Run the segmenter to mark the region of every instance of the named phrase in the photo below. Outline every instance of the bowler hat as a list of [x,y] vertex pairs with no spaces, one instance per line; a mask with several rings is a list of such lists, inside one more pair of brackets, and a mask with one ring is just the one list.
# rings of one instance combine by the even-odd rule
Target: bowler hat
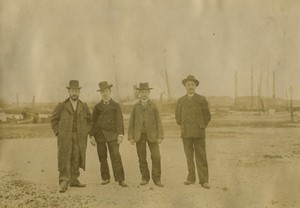
[[148,82],[144,83],[139,83],[139,87],[135,88],[138,90],[150,90],[154,88],[150,88]]
[[109,83],[107,81],[103,81],[99,83],[99,87],[100,89],[96,91],[102,91],[106,89],[110,88],[114,85],[111,84],[107,84]]
[[182,80],[182,84],[185,85],[187,81],[193,81],[196,85],[197,87],[199,85],[199,81],[192,75],[188,75],[187,78],[186,78]]
[[67,89],[81,89],[81,87],[79,87],[79,81],[77,80],[70,80],[69,83],[69,87],[68,85]]

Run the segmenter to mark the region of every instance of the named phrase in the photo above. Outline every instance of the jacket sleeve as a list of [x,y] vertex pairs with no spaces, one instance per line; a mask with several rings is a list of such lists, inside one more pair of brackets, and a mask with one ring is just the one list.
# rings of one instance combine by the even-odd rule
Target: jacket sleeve
[[84,106],[85,106],[86,115],[86,119],[88,126],[88,131],[90,134],[92,126],[93,122],[92,116],[88,106],[86,102]]
[[116,112],[117,116],[117,129],[118,135],[124,135],[124,125],[123,116],[120,105],[118,103],[117,106],[117,114]]
[[177,101],[175,112],[175,118],[178,125],[181,125],[182,121],[182,105],[180,99]]
[[203,102],[202,103],[202,108],[204,117],[202,118],[204,118],[204,122],[207,127],[208,124],[211,120],[211,115],[208,103],[206,99],[204,98]]
[[132,112],[130,116],[129,122],[128,133],[128,140],[134,140],[134,131],[135,115],[135,107],[134,105]]
[[60,135],[59,134],[59,124],[60,120],[61,112],[63,108],[63,106],[60,102],[55,108],[52,114],[51,119],[51,126],[53,131],[56,136]]
[[97,105],[96,105],[93,110],[92,115],[91,125],[90,136],[95,136],[96,125],[98,117],[99,111],[98,113]]
[[154,109],[155,117],[157,126],[157,130],[158,134],[157,137],[158,139],[162,139],[164,138],[164,134],[163,130],[162,123],[159,113],[157,106],[155,104]]

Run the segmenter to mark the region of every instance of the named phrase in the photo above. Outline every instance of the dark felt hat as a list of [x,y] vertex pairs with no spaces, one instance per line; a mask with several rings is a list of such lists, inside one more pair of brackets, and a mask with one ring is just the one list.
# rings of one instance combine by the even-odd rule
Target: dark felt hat
[[114,85],[111,84],[107,84],[109,83],[107,81],[103,81],[99,83],[99,87],[100,89],[96,91],[102,91],[106,89],[110,88]]
[[187,81],[193,81],[196,85],[197,87],[199,85],[199,81],[192,75],[188,75],[187,78],[186,78],[182,80],[182,84],[185,85]]
[[70,80],[69,83],[69,87],[68,85],[67,89],[81,89],[81,87],[79,85],[79,81],[77,80]]
[[150,90],[154,88],[150,88],[148,82],[144,83],[139,83],[139,87],[135,88],[138,90]]

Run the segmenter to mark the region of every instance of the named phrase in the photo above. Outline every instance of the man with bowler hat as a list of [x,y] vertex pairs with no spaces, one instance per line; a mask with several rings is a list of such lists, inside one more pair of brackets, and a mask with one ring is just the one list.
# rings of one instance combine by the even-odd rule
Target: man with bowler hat
[[210,188],[208,182],[208,167],[206,154],[205,135],[205,129],[211,119],[211,116],[208,104],[206,98],[200,95],[195,92],[196,88],[199,84],[199,82],[194,76],[190,75],[181,82],[185,87],[187,94],[182,97],[178,99],[175,112],[175,118],[177,123],[181,128],[181,135],[183,143],[184,150],[186,157],[188,169],[188,175],[187,180],[183,183],[186,185],[194,184],[196,180],[195,168],[194,159],[195,154],[196,165],[198,174],[199,182],[203,188],[208,189]]
[[80,91],[81,87],[79,87],[79,81],[75,80],[70,80],[68,88],[69,98],[62,102],[57,105],[53,112],[51,119],[51,125],[54,132],[58,139],[58,162],[59,178],[60,192],[62,193],[66,191],[69,185],[72,187],[85,187],[85,184],[81,184],[78,179],[79,175],[80,175],[79,168],[85,169],[85,165],[87,142],[87,137],[90,130],[91,125],[92,121],[91,114],[88,107],[86,103],[82,102],[79,98]]
[[107,80],[99,83],[99,89],[102,99],[95,107],[92,114],[93,120],[93,126],[90,133],[91,139],[91,144],[94,145],[97,143],[97,150],[100,163],[100,169],[102,180],[102,185],[107,185],[110,181],[110,177],[109,168],[107,160],[107,148],[108,148],[110,155],[114,177],[121,187],[127,187],[128,185],[124,182],[125,180],[123,167],[121,157],[119,150],[119,146],[123,139],[124,135],[124,128],[123,117],[120,105],[111,98],[111,87],[114,85],[108,84]]
[[152,179],[155,185],[159,187],[163,187],[163,184],[161,182],[161,158],[159,149],[159,145],[162,141],[164,137],[161,119],[159,114],[157,106],[148,98],[151,90],[148,83],[140,83],[138,88],[137,88],[140,101],[135,104],[132,112],[130,118],[128,132],[128,139],[133,146],[136,142],[136,147],[139,160],[139,165],[142,178],[140,185],[145,185],[149,182],[150,178],[150,174],[146,158],[146,145],[148,144],[151,153],[152,167]]

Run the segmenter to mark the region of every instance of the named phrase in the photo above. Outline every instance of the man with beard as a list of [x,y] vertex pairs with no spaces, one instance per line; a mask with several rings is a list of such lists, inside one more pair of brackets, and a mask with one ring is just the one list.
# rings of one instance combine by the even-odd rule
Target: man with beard
[[182,82],[185,87],[187,93],[184,97],[179,98],[176,106],[175,117],[177,124],[181,126],[181,135],[182,139],[187,162],[188,170],[188,175],[187,180],[183,183],[186,185],[194,184],[196,180],[194,159],[194,155],[195,155],[197,170],[198,174],[199,182],[203,188],[208,189],[210,188],[208,184],[208,167],[206,154],[205,139],[205,129],[211,119],[211,116],[208,104],[205,97],[199,95],[194,91],[199,84],[199,82],[194,76],[190,75],[186,78]]
[[87,105],[87,104],[82,102],[79,98],[80,91],[81,87],[79,87],[79,81],[75,80],[71,80],[67,88],[69,93],[69,98],[63,102],[58,104],[54,110],[52,116],[51,121],[51,125],[54,132],[58,139],[58,162],[59,178],[60,192],[62,193],[66,191],[69,185],[72,187],[85,187],[86,185],[81,183],[78,179],[79,175],[80,175],[79,168],[85,169],[85,163],[87,143],[87,138],[91,125],[92,121],[91,114]]

